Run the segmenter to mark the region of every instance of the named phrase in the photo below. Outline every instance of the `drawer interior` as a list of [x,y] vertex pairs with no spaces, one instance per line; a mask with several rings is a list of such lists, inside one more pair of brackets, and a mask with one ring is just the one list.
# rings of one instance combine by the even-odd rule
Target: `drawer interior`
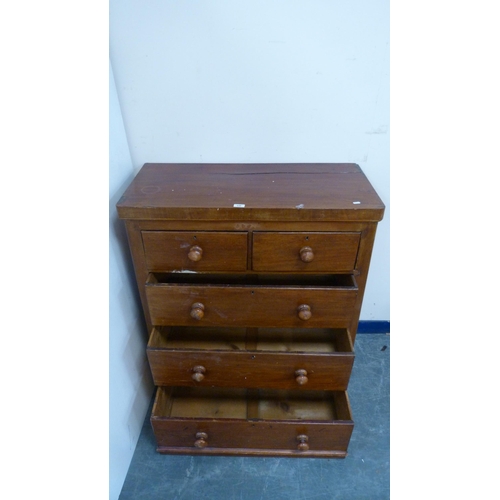
[[208,419],[276,420],[295,421],[299,420],[318,421],[351,421],[352,417],[346,392],[340,391],[298,391],[275,390],[215,389],[184,387],[159,387],[153,411],[152,418],[166,418],[170,419],[185,418]]
[[285,352],[344,353],[353,353],[353,347],[347,329],[331,329],[271,328],[240,328],[180,327],[160,326],[153,328],[148,345],[148,349],[167,349],[225,351],[238,351],[249,350],[275,352]]
[[356,288],[356,283],[353,274],[323,274],[319,275],[311,274],[266,274],[236,273],[232,274],[208,273],[178,272],[180,273],[150,273],[147,280],[146,285],[204,285],[208,286],[213,285],[261,286],[271,287],[290,286],[321,287]]
[[307,394],[298,393],[291,391],[267,391],[259,390],[259,397],[257,403],[257,418],[267,420],[324,420],[331,421],[339,419],[337,413],[334,399],[332,398],[331,393],[318,391]]

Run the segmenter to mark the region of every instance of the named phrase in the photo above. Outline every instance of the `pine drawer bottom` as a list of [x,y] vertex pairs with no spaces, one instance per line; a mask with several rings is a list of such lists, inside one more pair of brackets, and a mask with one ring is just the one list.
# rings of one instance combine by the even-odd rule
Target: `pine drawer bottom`
[[347,456],[347,448],[354,427],[347,392],[341,391],[299,391],[195,388],[185,387],[158,387],[151,418],[151,422],[157,442],[157,451],[161,453],[177,454],[310,457],[341,458]]

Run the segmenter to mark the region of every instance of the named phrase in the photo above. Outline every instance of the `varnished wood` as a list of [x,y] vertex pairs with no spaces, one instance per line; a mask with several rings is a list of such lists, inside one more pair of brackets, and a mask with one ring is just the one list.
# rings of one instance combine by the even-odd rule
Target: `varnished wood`
[[[241,343],[233,344],[226,340],[232,338],[228,335],[223,337],[224,341],[214,339],[212,347],[209,340],[216,335],[210,331],[204,334],[202,327],[193,333],[197,338],[191,342],[186,340],[179,345],[176,341],[170,343],[163,337],[168,337],[168,333],[161,333],[158,327],[153,329],[147,349],[147,354],[155,385],[195,386],[208,387],[228,387],[327,390],[347,390],[354,360],[354,354],[348,340],[347,330],[332,330],[328,329],[323,332],[311,331],[312,340],[304,346],[308,330],[302,330],[305,334],[297,339],[290,335],[291,342],[282,347],[283,337],[280,330],[274,335],[265,330],[262,342],[257,340],[248,349]],[[193,378],[194,367],[203,367],[203,377]],[[316,339],[324,339],[324,332],[334,345],[324,344]],[[306,376],[307,384],[300,384],[296,378]],[[186,328],[184,335],[189,338],[190,330]],[[205,334],[207,339],[203,340]]]
[[[127,234],[136,278],[138,284],[142,284],[146,282],[149,271],[146,265],[141,232],[135,221],[126,220],[126,225]],[[139,285],[138,288],[146,326],[145,334],[151,330],[152,324],[148,309],[145,288]]]
[[[292,327],[344,327],[349,325],[356,302],[357,287],[310,287],[290,286],[286,287],[222,285],[187,285],[151,284],[146,287],[150,317],[154,325],[167,325],[171,324],[188,326],[196,323],[207,326],[232,326],[255,327],[263,326]],[[305,304],[309,309],[298,309]],[[193,305],[194,300],[200,301]],[[204,305],[203,310],[198,305]]]
[[224,448],[220,447],[212,448],[204,448],[202,452],[194,452],[191,447],[171,446],[157,446],[156,451],[161,454],[178,455],[193,455],[218,456],[256,457],[273,457],[296,458],[314,458],[337,459],[343,459],[348,455],[347,451],[333,450],[326,450],[302,451],[272,448],[268,449],[240,448]]
[[119,216],[126,219],[251,220],[382,220],[384,205],[357,164],[153,164],[145,164],[117,204]]
[[147,267],[150,271],[177,271],[188,270],[196,272],[209,271],[244,271],[247,267],[247,232],[187,231],[143,231],[142,235]]
[[253,233],[253,269],[257,271],[320,272],[351,272],[355,265],[361,233],[356,232],[328,233],[306,233],[302,232],[282,233],[257,231]]
[[[218,232],[246,232],[251,239],[254,232],[260,231],[295,232],[303,232],[306,226],[308,232],[356,232],[361,233],[366,227],[366,222],[360,221],[310,221],[306,222],[297,220],[283,221],[255,221],[233,220],[172,220],[164,219],[138,220],[132,219],[134,226],[139,227],[143,231],[171,231],[190,232],[195,233],[199,231]],[[249,243],[248,247],[249,255],[251,252],[251,246]]]
[[347,390],[354,359],[354,344],[378,221],[383,217],[384,205],[360,169],[354,164],[145,164],[117,205],[119,216],[125,220],[140,296],[150,337],[146,351],[155,383],[159,387],[151,418],[159,453],[218,455],[306,457],[345,457],[353,425]]
[[[161,406],[156,406],[151,418],[152,425],[158,442],[158,451],[186,453],[190,447],[193,454],[255,454],[258,450],[260,455],[293,456],[308,453],[302,456],[335,457],[345,456],[353,427],[352,419],[337,419],[336,404],[342,404],[346,393],[307,393],[301,392],[297,397],[293,392],[271,391],[258,393],[259,417],[255,420],[247,420],[245,410],[249,397],[247,393],[239,390],[186,389],[182,390],[176,389],[170,398],[184,399],[182,406],[182,416],[165,412]],[[201,431],[208,436],[206,447],[198,448],[194,445],[194,438]],[[308,450],[299,450],[298,445],[303,440],[298,436],[307,436]],[[163,392],[164,388],[159,388],[158,393]],[[165,404],[170,397],[164,397]],[[175,402],[170,406],[175,409]]]
[[356,275],[356,281],[359,293],[358,297],[352,317],[350,328],[349,327],[352,342],[354,343],[358,326],[362,303],[367,280],[371,257],[377,227],[377,223],[367,224],[367,225],[364,231],[362,231],[359,249],[355,267]]

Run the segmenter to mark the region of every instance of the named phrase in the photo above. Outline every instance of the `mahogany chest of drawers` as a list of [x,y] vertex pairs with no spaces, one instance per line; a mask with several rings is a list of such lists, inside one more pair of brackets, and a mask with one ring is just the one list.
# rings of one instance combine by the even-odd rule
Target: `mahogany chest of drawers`
[[145,164],[117,204],[118,214],[125,222],[149,337],[147,354],[157,392],[151,418],[159,453],[313,457],[345,457],[354,425],[347,392],[354,356],[354,344],[377,224],[383,217],[384,205],[357,164]]

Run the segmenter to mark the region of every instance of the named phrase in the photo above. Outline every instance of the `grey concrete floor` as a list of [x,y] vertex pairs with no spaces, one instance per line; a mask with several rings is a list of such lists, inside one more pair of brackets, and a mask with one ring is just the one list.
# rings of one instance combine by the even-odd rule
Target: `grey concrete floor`
[[348,390],[355,425],[348,451],[348,456],[344,459],[225,457],[161,455],[155,452],[155,439],[147,416],[119,500],[163,499],[170,500],[241,500],[289,500],[313,499],[318,500],[389,500],[389,464],[390,336],[383,334],[359,334],[356,339],[355,350],[356,357]]

